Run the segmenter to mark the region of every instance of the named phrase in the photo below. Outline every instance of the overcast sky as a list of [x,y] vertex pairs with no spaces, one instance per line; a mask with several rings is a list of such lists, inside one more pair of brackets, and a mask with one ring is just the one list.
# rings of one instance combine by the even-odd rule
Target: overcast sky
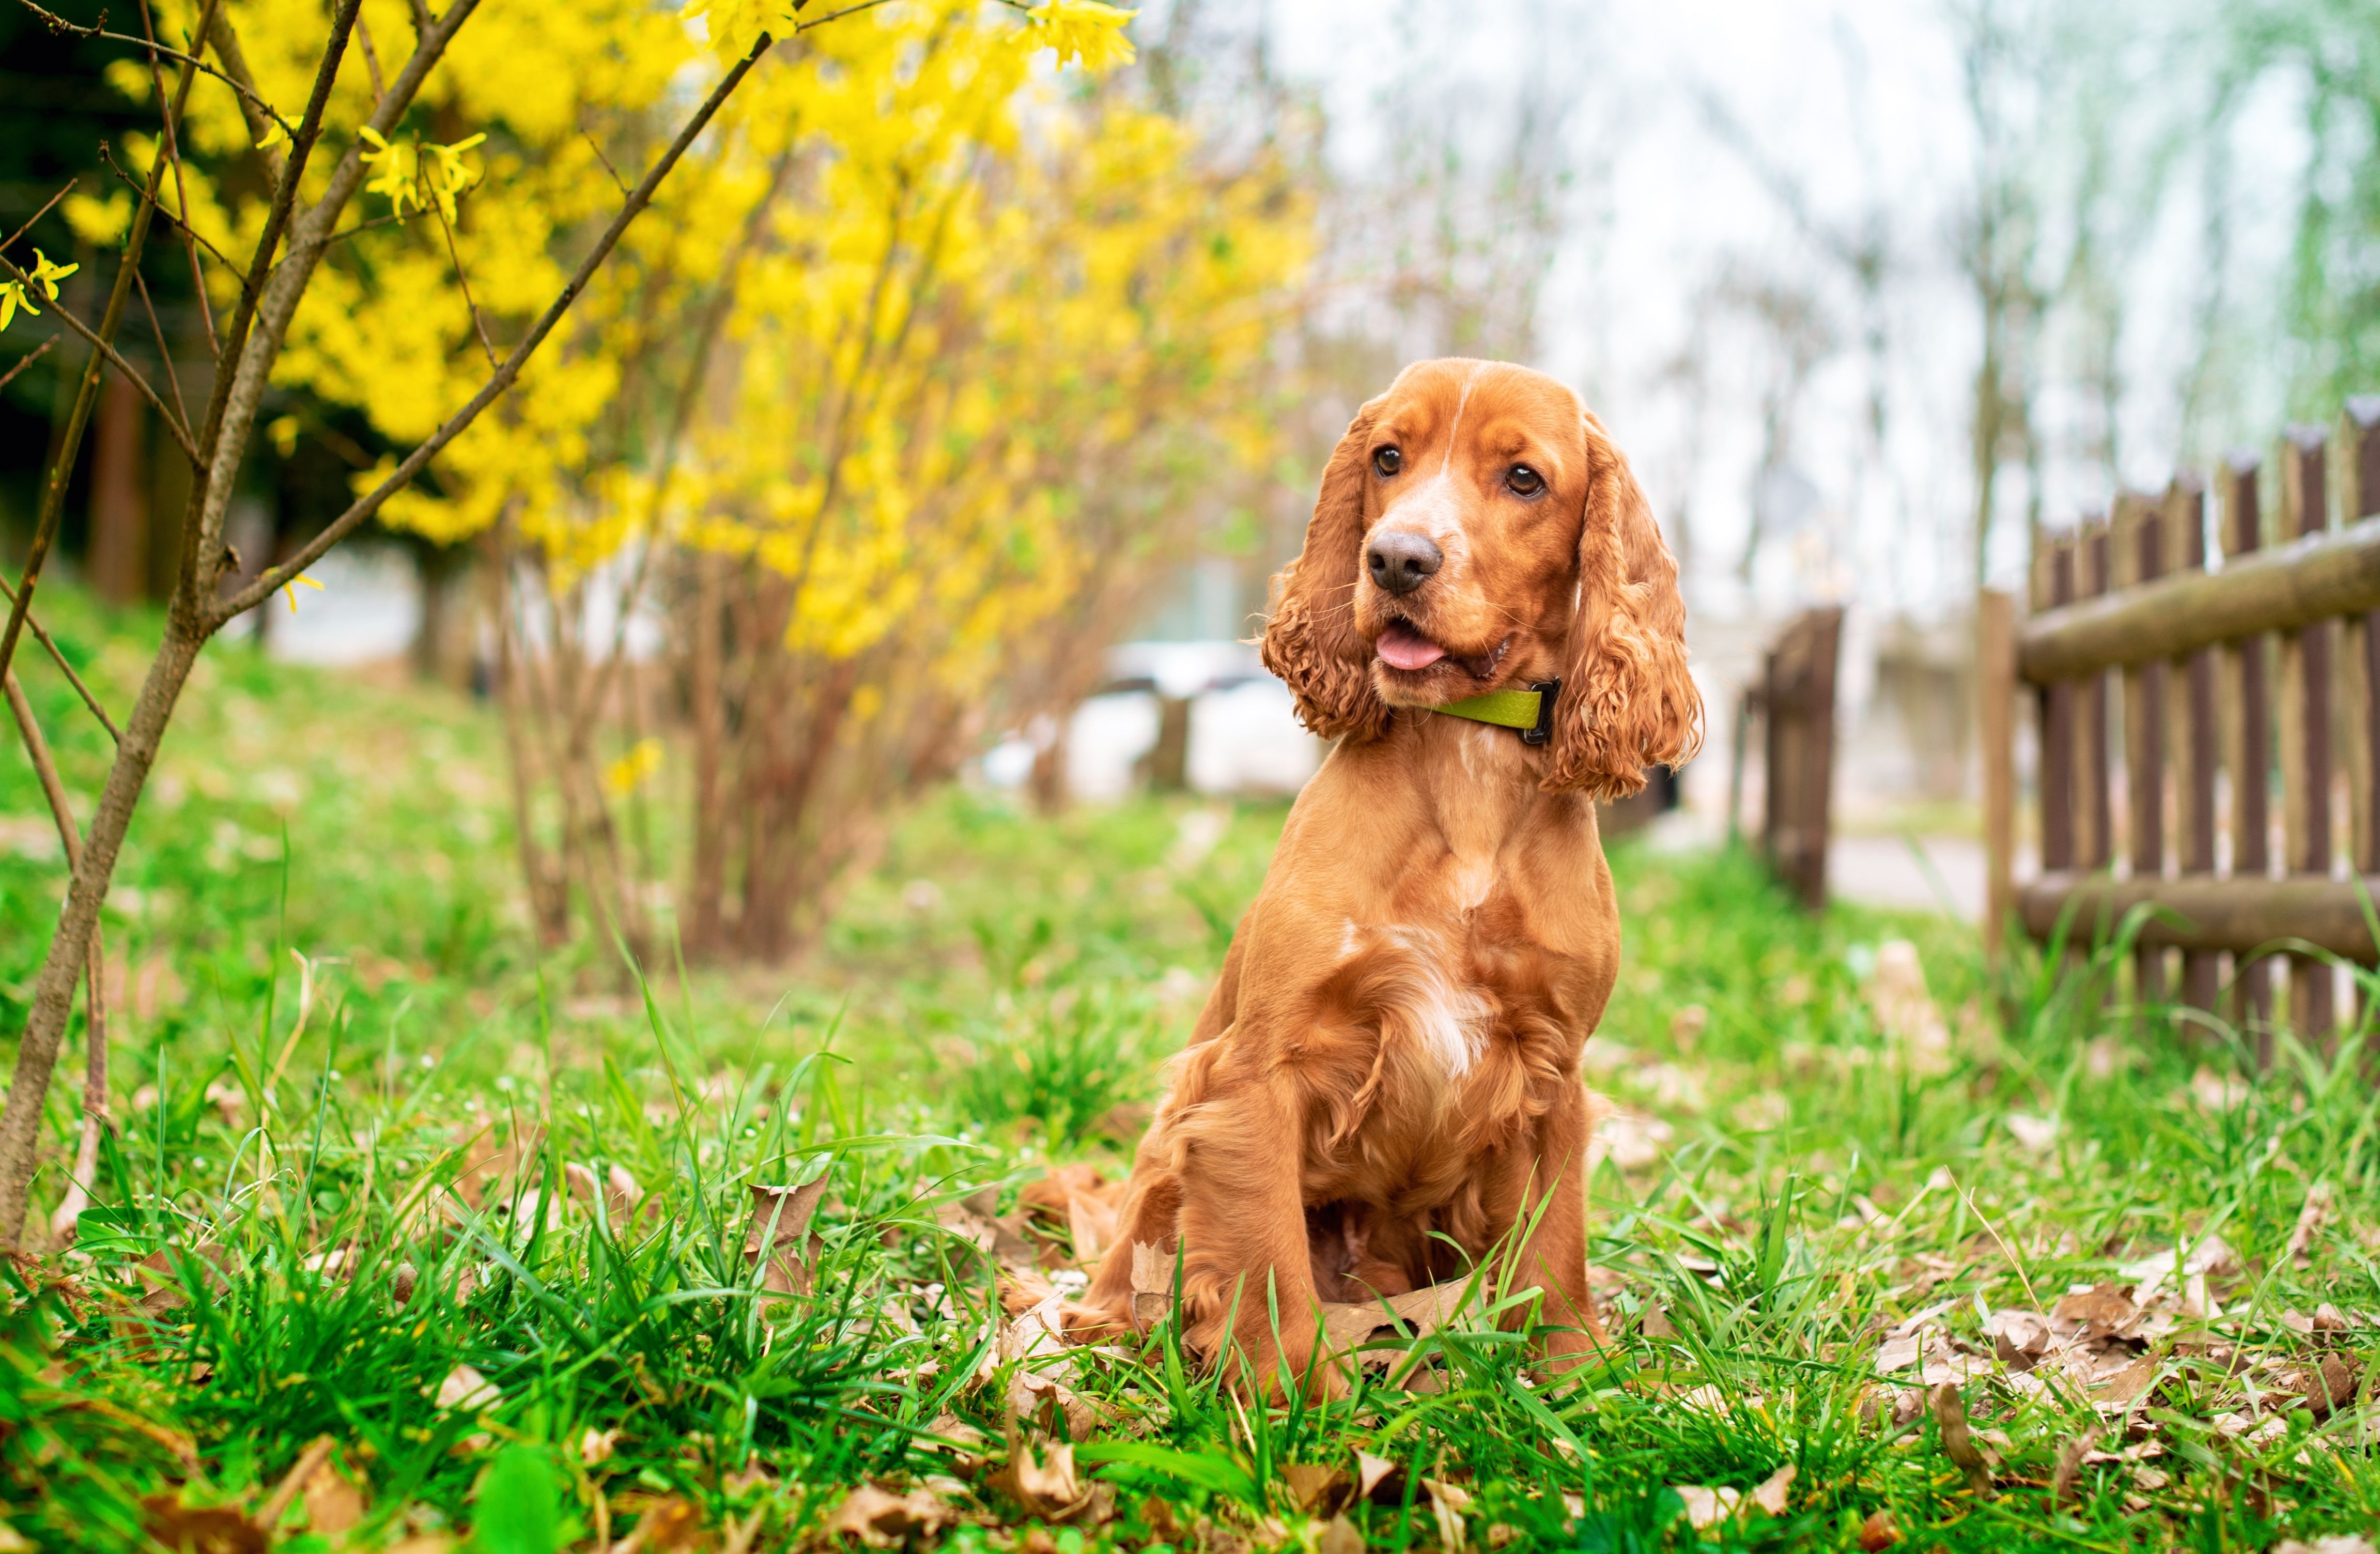
[[[1767,511],[1800,531],[1762,550],[1755,595],[1767,610],[1822,596],[1933,615],[1971,588],[1969,410],[1980,340],[1978,304],[1959,266],[1958,237],[1974,199],[1975,146],[1951,9],[1930,0],[1689,0],[1650,6],[1577,0],[1274,0],[1260,15],[1280,72],[1313,85],[1329,112],[1332,162],[1356,177],[1377,169],[1383,143],[1380,103],[1395,83],[1427,83],[1475,104],[1482,138],[1496,137],[1499,115],[1534,80],[1567,94],[1565,233],[1543,297],[1538,364],[1584,388],[1629,449],[1665,517],[1687,513],[1698,588],[1708,607],[1747,603],[1733,582],[1755,499],[1767,348],[1742,311],[1711,300],[1722,276],[1766,277],[1806,286],[1820,301],[1835,344],[1812,371],[1791,439],[1791,480],[1768,484]],[[2123,297],[2116,447],[2124,481],[2161,488],[2182,452],[2181,385],[2196,355],[2206,284],[2205,211],[2187,153],[2168,173],[2155,220],[2126,232],[2113,261]],[[2225,302],[2234,331],[2269,331],[2301,157],[2285,82],[2250,101],[2236,133]],[[2181,8],[2108,0],[2079,15],[2082,41],[2141,80],[2115,142],[2127,165],[2146,167],[2192,108],[2193,81],[2176,63]],[[1789,212],[1777,189],[1796,187],[1819,229],[1852,235],[1879,221],[1892,261],[1883,297],[1887,431],[1880,458],[1866,428],[1872,370],[1850,274]],[[2039,418],[2053,445],[2045,517],[2058,526],[2108,495],[2102,467],[2074,454],[2101,418],[2067,388],[2052,359]],[[2247,353],[2226,404],[2197,433],[2216,445],[2278,431],[2280,375]],[[1676,364],[1699,326],[1708,347],[1699,431]],[[2004,508],[1994,567],[2004,583],[2021,567],[2022,516]],[[2040,156],[2049,187],[2078,176],[2071,149],[2050,136]]]

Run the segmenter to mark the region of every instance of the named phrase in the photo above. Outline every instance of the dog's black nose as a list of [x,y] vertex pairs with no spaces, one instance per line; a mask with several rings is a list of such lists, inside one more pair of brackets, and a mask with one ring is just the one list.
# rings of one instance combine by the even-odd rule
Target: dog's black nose
[[1366,565],[1373,583],[1393,595],[1403,595],[1414,591],[1439,570],[1444,558],[1440,550],[1427,536],[1414,531],[1390,530],[1376,537],[1367,548]]

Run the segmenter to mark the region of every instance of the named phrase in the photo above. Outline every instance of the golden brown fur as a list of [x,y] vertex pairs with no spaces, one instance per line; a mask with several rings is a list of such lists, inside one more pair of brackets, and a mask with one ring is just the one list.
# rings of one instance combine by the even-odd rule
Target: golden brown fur
[[[1543,375],[1502,364],[1445,359],[1415,365],[1357,415],[1327,467],[1303,552],[1282,574],[1263,649],[1312,728],[1341,741],[1292,811],[1264,888],[1248,913],[1136,1159],[1115,1252],[1099,1270],[1079,1320],[1133,1321],[1132,1245],[1181,1250],[1191,1344],[1218,1357],[1237,1347],[1268,1388],[1279,1374],[1309,1375],[1316,1300],[1366,1300],[1455,1276],[1536,1218],[1511,1282],[1541,1287],[1553,1352],[1582,1353],[1597,1334],[1586,1294],[1583,1180],[1591,1101],[1578,1076],[1580,1051],[1604,1010],[1621,958],[1618,917],[1591,801],[1636,791],[1648,762],[1682,763],[1696,747],[1700,703],[1686,670],[1676,568],[1621,455],[1571,391]],[[1427,710],[1467,696],[1562,677],[1552,744],[1533,749],[1511,731]],[[1390,529],[1428,534],[1444,560],[1412,593],[1394,595],[1365,569],[1366,546]],[[1448,655],[1418,668],[1397,668],[1378,654],[1397,622]]]

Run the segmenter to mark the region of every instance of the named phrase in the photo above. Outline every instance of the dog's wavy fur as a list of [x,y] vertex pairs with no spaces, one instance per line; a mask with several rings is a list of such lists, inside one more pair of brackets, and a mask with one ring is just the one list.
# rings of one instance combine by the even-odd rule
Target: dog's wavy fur
[[[1116,1245],[1072,1317],[1081,1330],[1135,1325],[1134,1245],[1181,1257],[1189,1343],[1220,1361],[1245,1363],[1267,1390],[1285,1373],[1327,1389],[1331,1377],[1312,1366],[1317,1300],[1366,1300],[1441,1281],[1501,1249],[1516,1286],[1539,1286],[1545,1345],[1568,1362],[1599,1341],[1585,1285],[1584,1164],[1599,1102],[1581,1084],[1578,1058],[1606,1003],[1620,963],[1618,917],[1592,801],[1636,792],[1650,763],[1682,764],[1699,745],[1700,700],[1688,673],[1676,567],[1622,455],[1566,386],[1505,364],[1449,360],[1417,363],[1357,414],[1327,466],[1302,554],[1279,576],[1263,659],[1291,687],[1307,726],[1340,742],[1292,811],[1263,890],[1239,926],[1220,977],[1136,1157]],[[1556,676],[1562,680],[1549,746],[1428,709],[1488,690]],[[1408,597],[1391,596],[1365,571],[1366,540],[1389,528],[1428,533],[1444,555],[1439,570]],[[1422,634],[1447,656],[1417,670],[1397,670],[1377,650],[1390,629]]]

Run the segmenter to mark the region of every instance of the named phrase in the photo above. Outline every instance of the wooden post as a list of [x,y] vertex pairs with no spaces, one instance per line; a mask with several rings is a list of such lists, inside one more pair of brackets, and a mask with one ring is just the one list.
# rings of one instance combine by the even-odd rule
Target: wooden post
[[1987,589],[1979,592],[1977,608],[1979,729],[1982,758],[1984,824],[1987,860],[1985,941],[1987,954],[1996,960],[2004,949],[2005,931],[2015,907],[2013,875],[2015,781],[2013,751],[2016,701],[2015,601],[2006,592]]
[[1767,814],[1764,828],[1765,848],[1772,868],[1808,911],[1821,911],[1826,900],[1826,857],[1829,834],[1834,710],[1841,608],[1827,607],[1806,611],[1782,632],[1768,656],[1762,700],[1767,722]]
[[[2261,879],[2270,873],[2268,795],[2270,736],[2265,636],[2246,637],[2225,651],[2231,663],[2225,697],[2229,703],[2228,765],[2231,783],[2231,876]],[[2228,460],[2226,518],[2227,554],[2240,556],[2263,543],[2257,455],[2241,452]],[[2269,961],[2235,959],[2232,1021],[2252,1043],[2260,1064],[2270,1062],[2272,982]]]
[[[2078,702],[2082,835],[2078,866],[2087,871],[2107,868],[2115,859],[2111,781],[2109,674],[2103,671],[2088,676],[2082,684]],[[2107,519],[2086,523],[2078,539],[2082,565],[2081,593],[2084,599],[2105,595],[2111,587],[2111,538]]]
[[[2294,873],[2329,876],[2332,857],[2332,622],[2321,621],[2281,635],[2279,706],[2287,868]],[[2284,443],[2282,535],[2289,540],[2318,534],[2327,527],[2326,437],[2319,427],[2292,427]],[[2326,1052],[2334,1037],[2336,1015],[2331,965],[2325,961],[2295,954],[2289,960],[2291,1023],[2301,1039]]]
[[[2164,872],[2167,665],[2159,661],[2126,669],[2122,674],[2122,711],[2127,786],[2127,849],[2132,879],[2155,879]],[[2146,498],[2128,492],[2119,500],[2117,534],[2120,579],[2126,585],[2153,581],[2167,572],[2162,516]],[[2164,948],[2141,944],[2135,953],[2135,1004],[2142,1009],[2163,1002],[2167,997]]]
[[[2045,873],[2070,869],[2076,861],[2074,800],[2077,687],[2073,682],[2058,681],[2038,689],[2042,745],[2040,756],[2041,855]],[[2052,608],[2071,602],[2075,596],[2075,541],[2070,538],[2049,540],[2039,584],[2046,595],[2046,604]]]
[[[2172,684],[2177,762],[2178,862],[2180,873],[2212,875],[2216,868],[2216,780],[2219,744],[2216,712],[2216,649],[2201,649],[2178,662]],[[2166,552],[2179,571],[2204,571],[2206,561],[2204,486],[2195,476],[2184,474],[2170,485],[2165,502]],[[2181,997],[2190,1007],[2210,1013],[2215,1009],[2220,979],[2219,954],[2210,952],[2188,952],[2183,956]]]
[[[2342,735],[2349,777],[2350,850],[2358,873],[2380,873],[2380,612],[2371,612],[2348,622],[2346,651],[2341,655],[2346,691]],[[2380,514],[2380,395],[2350,398],[2342,418],[2340,516],[2345,524]]]

